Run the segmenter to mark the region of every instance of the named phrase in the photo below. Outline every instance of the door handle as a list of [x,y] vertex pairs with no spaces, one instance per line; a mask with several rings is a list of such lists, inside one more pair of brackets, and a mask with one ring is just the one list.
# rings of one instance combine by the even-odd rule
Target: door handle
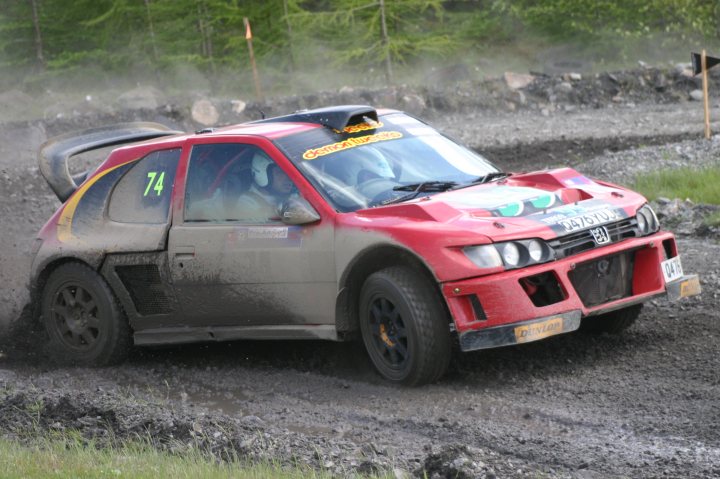
[[195,250],[194,246],[178,246],[175,250],[174,257],[178,259],[193,259],[195,256]]

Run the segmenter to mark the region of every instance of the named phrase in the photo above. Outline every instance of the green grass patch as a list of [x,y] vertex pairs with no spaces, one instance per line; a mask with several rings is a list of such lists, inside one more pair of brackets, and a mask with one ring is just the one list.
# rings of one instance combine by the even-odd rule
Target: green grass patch
[[198,449],[184,450],[182,454],[173,454],[156,449],[149,444],[139,441],[115,447],[99,448],[80,439],[69,436],[55,439],[39,439],[30,446],[0,438],[0,475],[4,478],[139,478],[156,479],[161,477],[184,478],[285,479],[306,478],[329,479],[332,474],[315,471],[303,465],[288,470],[277,464],[263,464],[247,465],[238,460],[226,462],[214,460],[212,456]]
[[659,197],[687,199],[691,200],[696,203],[715,204],[720,204],[720,166],[715,166],[704,168],[695,169],[689,168],[669,169],[638,176],[634,183],[633,188],[651,200],[655,200]]

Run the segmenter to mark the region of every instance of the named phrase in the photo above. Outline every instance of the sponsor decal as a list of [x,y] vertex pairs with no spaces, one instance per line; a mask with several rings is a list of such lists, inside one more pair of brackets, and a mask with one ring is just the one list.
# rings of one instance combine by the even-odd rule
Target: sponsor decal
[[252,239],[286,239],[288,236],[288,227],[249,227],[247,233],[247,238]]
[[555,317],[544,321],[516,327],[514,329],[515,337],[517,343],[522,343],[534,341],[558,334],[563,332],[563,317]]
[[571,187],[591,185],[595,183],[587,177],[581,175],[581,176],[574,177],[563,180],[563,183],[567,186]]
[[350,138],[342,141],[316,148],[310,149],[305,151],[302,157],[306,160],[311,160],[340,151],[360,146],[371,143],[398,139],[403,137],[403,134],[397,131],[387,131],[374,134]]
[[[603,209],[598,211],[579,215],[557,221],[557,224],[563,228],[565,232],[573,232],[600,225],[622,219],[620,215],[615,211],[611,209]],[[543,221],[547,221],[546,217]]]
[[680,290],[680,297],[687,297],[697,295],[701,293],[701,288],[700,283],[698,277],[694,277],[689,279],[682,282]]
[[596,244],[599,245],[607,244],[611,242],[611,238],[607,229],[603,226],[598,226],[600,227],[592,228],[590,231]]
[[346,126],[342,131],[334,130],[335,132],[340,133],[351,133],[349,134],[380,128],[383,126],[383,122],[374,122],[370,123],[366,122],[362,122],[354,125]]

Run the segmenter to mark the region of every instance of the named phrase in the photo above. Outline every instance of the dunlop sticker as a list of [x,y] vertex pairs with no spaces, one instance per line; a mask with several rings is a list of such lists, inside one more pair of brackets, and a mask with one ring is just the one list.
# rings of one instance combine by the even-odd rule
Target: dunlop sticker
[[308,160],[312,160],[316,158],[351,148],[362,146],[366,144],[402,138],[403,134],[397,131],[387,131],[378,133],[351,138],[335,143],[317,148],[310,149],[304,152],[303,159]]
[[515,337],[517,343],[524,343],[542,339],[558,334],[562,333],[563,329],[563,317],[556,317],[544,321],[516,327],[514,329]]

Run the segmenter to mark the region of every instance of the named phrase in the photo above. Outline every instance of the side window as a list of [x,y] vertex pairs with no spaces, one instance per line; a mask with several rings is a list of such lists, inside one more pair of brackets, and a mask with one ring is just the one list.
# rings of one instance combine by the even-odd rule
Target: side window
[[120,180],[113,191],[110,201],[108,213],[111,220],[118,222],[131,223],[149,223],[160,224],[168,221],[171,198],[176,171],[181,152],[180,148],[153,152],[138,161]]
[[262,149],[252,145],[236,144],[206,144],[194,146],[191,154],[186,188],[184,217],[186,222],[237,222],[262,224],[279,222],[279,206],[296,192],[295,186],[287,176]]

